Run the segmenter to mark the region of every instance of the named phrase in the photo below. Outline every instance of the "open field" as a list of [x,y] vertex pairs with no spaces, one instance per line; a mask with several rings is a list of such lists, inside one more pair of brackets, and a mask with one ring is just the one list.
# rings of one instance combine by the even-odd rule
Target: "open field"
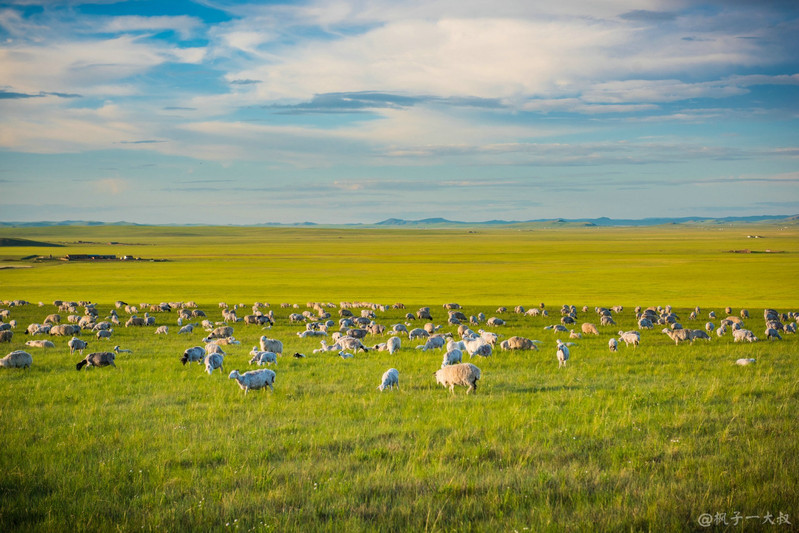
[[[6,237],[63,243],[53,254],[111,253],[169,260],[165,262],[34,263],[20,258],[51,253],[45,247],[0,248],[2,264],[32,268],[0,270],[0,299],[26,299],[35,304],[7,308],[20,325],[0,355],[23,348],[35,357],[31,370],[0,369],[0,531],[178,531],[645,531],[726,530],[723,524],[700,525],[702,514],[725,513],[729,531],[793,531],[799,523],[799,446],[795,435],[799,394],[798,339],[788,333],[779,341],[738,344],[730,336],[676,346],[659,328],[642,332],[641,345],[609,353],[606,342],[620,330],[637,329],[633,305],[673,305],[685,327],[702,328],[713,310],[722,319],[724,305],[751,310],[745,326],[763,338],[765,306],[787,312],[799,310],[797,229],[766,226],[755,228],[682,227],[527,231],[393,231],[226,228],[55,228],[7,230]],[[371,351],[347,361],[330,354],[313,354],[319,339],[296,337],[303,326],[288,324],[288,313],[306,311],[305,301],[405,303],[409,309],[378,311],[377,322],[388,326],[405,321],[404,313],[429,304],[436,324],[451,332],[443,302],[460,302],[466,314],[501,316],[508,324],[490,329],[503,336],[520,335],[541,341],[539,352],[502,352],[472,361],[484,371],[477,394],[452,396],[432,379],[443,352],[418,352],[406,337],[397,355]],[[54,299],[94,300],[105,318],[118,298],[130,303],[195,300],[212,320],[222,320],[218,303],[269,302],[277,318],[274,328],[235,324],[235,336],[243,344],[226,347],[225,371],[207,375],[199,365],[180,365],[182,350],[202,343],[203,331],[178,336],[175,312],[153,313],[157,323],[170,325],[169,335],[155,335],[152,328],[118,328],[109,342],[82,333],[93,352],[119,345],[134,352],[117,356],[117,367],[77,371],[64,338],[53,338],[56,349],[25,348],[24,327],[55,311]],[[600,327],[600,336],[576,339],[567,368],[558,369],[554,354],[557,334],[543,327],[559,322],[561,304],[578,305],[578,322],[599,322],[593,306],[625,305],[614,326]],[[263,333],[285,342],[274,390],[245,394],[226,374],[248,367],[249,351]],[[550,317],[495,313],[498,305],[534,307],[545,301]],[[378,392],[379,376],[391,366],[400,371],[400,391]],[[734,254],[725,251],[746,248],[787,252]],[[732,364],[743,357],[757,359],[751,367]],[[687,320],[695,305],[702,306],[698,321]],[[385,336],[365,339],[367,345],[385,341]],[[298,304],[300,309],[280,308],[283,301]]]

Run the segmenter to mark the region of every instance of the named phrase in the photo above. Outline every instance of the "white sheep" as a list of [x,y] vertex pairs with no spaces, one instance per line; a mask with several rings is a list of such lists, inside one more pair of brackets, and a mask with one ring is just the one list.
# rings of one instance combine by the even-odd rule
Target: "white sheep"
[[269,369],[259,369],[240,374],[238,370],[234,370],[229,374],[229,379],[235,379],[238,383],[241,389],[245,390],[245,395],[251,390],[264,389],[268,386],[274,392],[273,386],[276,376],[275,372]]
[[619,334],[619,340],[624,341],[626,346],[628,346],[631,344],[635,347],[639,346],[640,340],[640,333],[636,331],[629,331],[625,332],[620,330],[618,334]]
[[54,348],[55,344],[48,340],[30,340],[26,341],[25,345],[30,347],[45,348]]
[[207,372],[210,376],[214,370],[219,369],[220,371],[223,370],[223,362],[224,360],[223,355],[216,353],[206,355],[201,364],[204,364]]
[[757,360],[753,358],[742,358],[737,360],[736,360],[735,364],[740,366],[744,366],[752,364]]
[[394,368],[391,368],[382,375],[381,384],[377,387],[381,392],[387,388],[392,389],[395,385],[399,390],[399,375],[398,370]]
[[479,328],[478,332],[480,336],[487,342],[493,346],[497,343],[498,339],[498,335],[496,333],[485,331]]
[[96,336],[97,339],[110,339],[113,334],[114,330],[112,329],[105,329],[97,331]]
[[219,344],[215,343],[211,342],[213,343],[207,343],[204,348],[207,354],[208,353],[219,353],[223,355],[226,355]]
[[193,332],[194,326],[193,324],[188,324],[182,327],[181,327],[177,334],[189,334]]
[[568,347],[559,339],[557,341],[557,350],[556,354],[559,365],[559,367],[565,367],[570,355]]
[[9,368],[29,368],[32,364],[32,356],[27,352],[18,350],[11,352],[1,359],[0,360],[0,367]]
[[782,340],[782,338],[777,329],[769,327],[770,328],[766,328],[765,333],[766,338],[770,340]]
[[162,325],[155,329],[155,334],[168,334],[169,330],[169,327],[165,325]]
[[73,337],[68,343],[68,347],[70,348],[70,354],[74,354],[75,351],[79,351],[82,355],[84,349],[88,346],[87,342],[77,338]]
[[338,354],[341,358],[345,360],[354,358],[354,354],[349,353],[344,351],[340,351]]
[[274,352],[268,351],[260,351],[255,349],[255,346],[250,353],[252,357],[249,363],[251,364],[255,363],[259,365],[266,364],[277,364],[277,356]]
[[608,342],[608,347],[610,352],[616,352],[618,348],[618,343],[616,339],[614,338],[610,338]]
[[754,335],[751,330],[745,329],[741,329],[733,330],[733,338],[734,342],[746,341],[750,342],[757,342],[758,340]]
[[408,333],[409,339],[421,338],[425,338],[429,337],[429,333],[424,329],[420,328],[414,328]]
[[458,341],[450,340],[447,342],[446,349],[447,351],[451,351],[456,349],[462,351],[466,351],[465,343],[462,341]]
[[275,339],[271,339],[265,336],[261,336],[259,342],[261,351],[268,351],[273,352],[278,355],[282,355],[283,351],[283,343],[279,340]]
[[458,364],[462,362],[462,351],[458,349],[453,349],[448,351],[444,354],[441,367]]
[[452,394],[454,395],[454,385],[461,385],[467,387],[467,394],[477,389],[477,382],[481,376],[481,369],[470,363],[460,363],[462,364],[448,365],[435,372],[436,382],[445,387],[449,387]]
[[669,336],[671,339],[675,341],[675,345],[677,345],[682,341],[687,341],[691,340],[689,331],[684,329],[676,329],[672,330],[668,328],[663,328],[662,332]]
[[491,345],[486,342],[481,336],[476,338],[468,339],[464,339],[461,341],[464,345],[466,352],[471,356],[477,355],[490,356],[492,351]]
[[394,336],[387,339],[386,346],[388,351],[391,356],[398,351],[401,347],[401,338]]
[[446,338],[440,335],[435,335],[428,338],[427,342],[423,345],[417,346],[415,349],[425,351],[435,349],[439,349],[444,347],[446,343]]
[[83,366],[88,366],[86,368],[110,366],[116,367],[115,362],[115,354],[111,352],[95,352],[88,355],[76,365],[76,368],[79,372]]
[[118,345],[113,348],[113,351],[118,354],[119,353],[132,353],[132,350],[128,349],[121,349]]
[[342,349],[347,350],[351,350],[357,353],[357,351],[361,350],[368,353],[368,349],[359,339],[349,336],[342,336],[337,339],[337,343]]

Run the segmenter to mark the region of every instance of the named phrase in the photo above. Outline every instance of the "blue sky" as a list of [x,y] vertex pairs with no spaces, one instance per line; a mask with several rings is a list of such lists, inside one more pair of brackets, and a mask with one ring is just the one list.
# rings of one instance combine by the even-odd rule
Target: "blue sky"
[[412,219],[436,217],[464,220],[608,217],[619,218],[799,214],[799,2],[773,0],[561,0],[552,3],[521,0],[352,0],[309,2],[251,2],[231,0],[94,0],[0,0],[0,220],[15,221],[74,219],[150,223],[245,224],[267,222],[369,223],[392,217]]

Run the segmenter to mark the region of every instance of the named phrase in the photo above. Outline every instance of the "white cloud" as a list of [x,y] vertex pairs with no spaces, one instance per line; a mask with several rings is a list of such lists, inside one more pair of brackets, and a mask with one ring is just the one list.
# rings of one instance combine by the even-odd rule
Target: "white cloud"
[[186,16],[121,16],[110,18],[98,31],[109,33],[126,32],[157,31],[171,30],[176,32],[184,39],[188,39],[198,31],[202,26],[202,21],[194,17]]

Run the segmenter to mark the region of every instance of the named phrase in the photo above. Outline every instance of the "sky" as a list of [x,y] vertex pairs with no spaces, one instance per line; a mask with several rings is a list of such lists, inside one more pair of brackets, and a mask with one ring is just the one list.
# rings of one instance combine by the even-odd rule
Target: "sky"
[[219,0],[0,0],[0,221],[73,220],[148,223],[258,224],[267,222],[372,223],[392,217],[410,219],[437,217],[466,221],[594,218],[705,217],[799,214],[799,3],[794,0],[559,0],[555,3],[515,0],[343,0],[295,2]]

